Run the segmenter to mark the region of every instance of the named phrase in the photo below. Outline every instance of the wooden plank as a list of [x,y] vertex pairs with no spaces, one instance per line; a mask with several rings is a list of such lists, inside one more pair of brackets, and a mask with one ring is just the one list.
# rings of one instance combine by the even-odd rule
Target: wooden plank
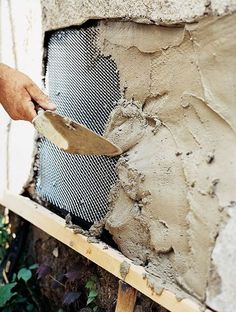
[[119,284],[117,302],[115,312],[133,312],[135,306],[137,294],[137,290],[125,282],[121,280],[119,280]]
[[[132,261],[127,258],[118,251],[111,248],[102,242],[98,243],[90,243],[84,235],[78,234],[74,234],[72,230],[65,227],[65,221],[63,219],[42,206],[27,198],[22,196],[13,194],[9,192],[5,192],[1,203],[6,207],[15,213],[27,220],[34,225],[68,246],[114,275],[120,279],[122,279],[120,272],[120,266],[125,261],[131,265],[125,279],[126,283],[127,283],[153,300],[169,310],[175,312],[203,312],[202,307],[193,299],[185,299],[178,301],[175,294],[168,290],[163,290],[161,296],[155,293],[143,277],[145,274],[145,270],[143,267],[133,264]],[[211,312],[211,310],[205,310],[205,312]]]

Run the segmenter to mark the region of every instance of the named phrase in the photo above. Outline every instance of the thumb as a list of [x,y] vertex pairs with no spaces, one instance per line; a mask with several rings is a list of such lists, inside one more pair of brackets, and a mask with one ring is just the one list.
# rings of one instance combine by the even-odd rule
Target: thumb
[[50,102],[48,96],[42,92],[42,91],[36,84],[32,82],[32,83],[26,86],[26,90],[27,90],[31,98],[41,107],[46,110],[54,110],[56,109],[56,105]]

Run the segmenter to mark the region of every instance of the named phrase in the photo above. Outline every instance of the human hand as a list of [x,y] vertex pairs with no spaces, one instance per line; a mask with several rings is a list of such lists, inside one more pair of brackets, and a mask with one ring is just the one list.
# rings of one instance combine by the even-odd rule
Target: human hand
[[4,64],[0,64],[0,102],[6,111],[13,120],[21,120],[32,121],[37,114],[36,112],[34,103],[36,103],[41,107],[46,110],[55,110],[56,108],[55,104],[50,103],[48,98],[28,76]]

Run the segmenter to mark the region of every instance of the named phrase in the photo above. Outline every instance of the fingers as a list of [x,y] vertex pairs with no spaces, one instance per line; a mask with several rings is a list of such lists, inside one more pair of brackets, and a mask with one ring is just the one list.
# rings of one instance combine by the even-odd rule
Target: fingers
[[30,101],[26,102],[24,106],[25,106],[24,115],[23,119],[27,121],[32,122],[32,121],[37,115],[36,111],[35,110],[34,104]]
[[23,120],[31,122],[37,115],[34,104],[30,99],[31,98],[24,96],[26,97],[22,97],[21,101],[14,109],[9,112],[10,117],[14,120]]
[[47,110],[55,110],[56,108],[55,104],[49,102],[48,96],[43,93],[37,85],[32,82],[26,86],[26,90],[27,90],[31,98],[44,109]]
[[15,112],[17,119],[15,120],[23,120],[31,122],[37,115],[36,111],[35,110],[35,106],[33,102],[31,101],[31,97],[27,91],[27,90],[23,88],[21,89],[20,89],[14,102],[15,103],[14,108],[14,114]]
[[24,88],[20,88],[17,92],[12,99],[12,103],[10,111],[10,115],[13,120],[23,120],[31,122],[37,115],[34,104],[31,100],[31,98],[28,92]]
[[55,104],[50,103],[48,98],[37,86],[28,76],[16,70],[2,64],[0,64],[0,102],[11,118],[15,120],[26,120],[31,122],[34,117],[36,117],[35,105],[32,103],[35,102],[41,107],[46,110],[55,110],[56,108]]
[[16,108],[12,110],[12,109],[5,108],[7,112],[11,118],[12,119],[16,121],[19,120],[23,120],[27,121],[32,122],[33,118],[34,118],[37,116],[36,112],[34,108],[34,104],[30,101],[24,101],[26,102],[22,102],[20,106],[19,104],[16,110]]

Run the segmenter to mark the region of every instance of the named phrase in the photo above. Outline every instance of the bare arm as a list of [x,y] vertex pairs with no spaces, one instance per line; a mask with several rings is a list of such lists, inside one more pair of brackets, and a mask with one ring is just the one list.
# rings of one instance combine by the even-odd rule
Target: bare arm
[[55,105],[49,102],[48,98],[28,76],[6,65],[0,63],[0,102],[6,111],[13,120],[26,120],[31,122],[36,115],[35,107],[32,100],[38,104],[41,108],[48,110],[52,110],[56,109]]

